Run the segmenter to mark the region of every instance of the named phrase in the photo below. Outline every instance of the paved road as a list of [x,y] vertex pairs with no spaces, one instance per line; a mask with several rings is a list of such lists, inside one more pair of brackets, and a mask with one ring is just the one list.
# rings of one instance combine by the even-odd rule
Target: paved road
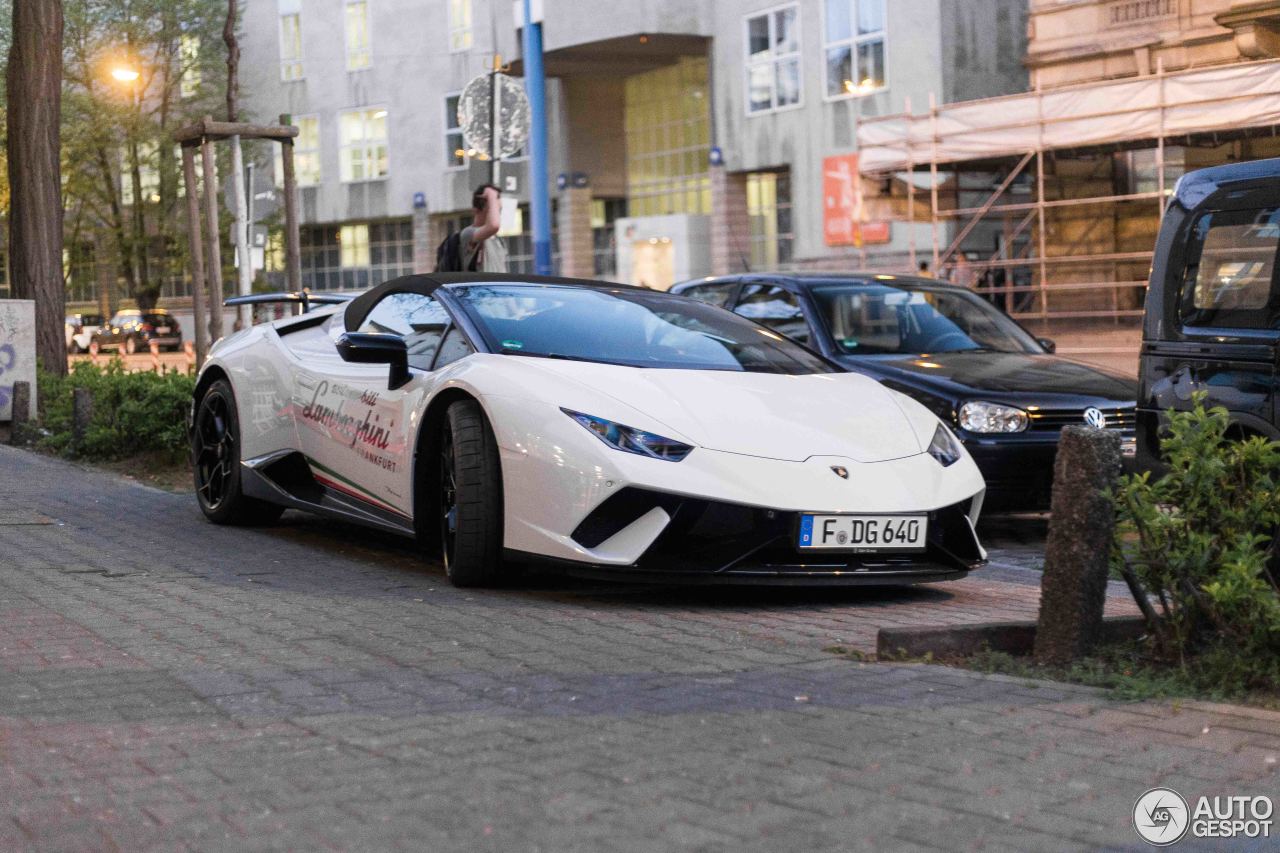
[[1171,784],[1186,794],[1275,793],[1280,716],[1212,706],[1116,703],[1088,689],[973,674],[936,666],[857,663],[823,651],[835,644],[870,649],[878,625],[1029,616],[1035,609],[1036,587],[1015,563],[942,587],[873,592],[681,591],[545,580],[498,592],[454,590],[406,544],[388,544],[357,530],[288,513],[279,528],[226,530],[204,523],[191,500],[0,447],[0,849],[720,850],[1063,849],[1138,844],[1127,819],[1135,798],[1153,783]]

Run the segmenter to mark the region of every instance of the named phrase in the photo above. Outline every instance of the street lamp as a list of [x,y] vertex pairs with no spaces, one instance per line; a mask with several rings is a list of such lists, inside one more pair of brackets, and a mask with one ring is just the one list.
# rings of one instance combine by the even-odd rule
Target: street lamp
[[110,74],[116,80],[123,83],[131,83],[136,81],[140,75],[138,71],[134,69],[126,67],[116,67],[111,70]]

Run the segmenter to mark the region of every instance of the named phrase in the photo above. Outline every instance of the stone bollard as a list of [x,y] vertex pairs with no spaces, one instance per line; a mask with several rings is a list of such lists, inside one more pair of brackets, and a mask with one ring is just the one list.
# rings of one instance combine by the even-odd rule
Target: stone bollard
[[31,406],[30,383],[26,381],[15,381],[12,387],[10,443],[16,445],[22,443],[25,439],[26,430],[31,414]]
[[1064,427],[1055,460],[1051,505],[1051,516],[1045,553],[1039,618],[1034,651],[1038,663],[1060,664],[1075,660],[1090,650],[1101,629],[1115,516],[1112,502],[1104,492],[1114,486],[1121,471],[1121,442],[1119,432],[1080,425]]
[[149,351],[151,359],[152,367],[153,372],[159,373],[163,373],[160,351],[158,342],[153,340],[149,342]]
[[100,348],[98,342],[94,341],[91,341],[89,348],[90,361],[92,365],[97,366],[99,357]]
[[78,453],[87,433],[92,418],[93,408],[93,399],[91,390],[84,388],[74,388],[73,393],[72,432],[73,446]]

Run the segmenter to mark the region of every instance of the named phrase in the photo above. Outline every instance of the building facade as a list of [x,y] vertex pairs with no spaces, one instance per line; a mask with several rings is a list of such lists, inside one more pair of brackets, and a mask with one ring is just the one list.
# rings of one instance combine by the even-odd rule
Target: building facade
[[[1168,195],[1184,172],[1227,162],[1280,156],[1276,117],[1280,102],[1280,2],[1213,0],[1032,0],[1026,60],[1032,83],[1028,92],[875,118],[860,125],[864,182],[909,173],[911,181],[894,181],[893,215],[904,218],[905,198],[930,222],[930,252],[944,275],[959,265],[972,283],[991,289],[991,299],[1039,332],[1066,342],[1059,350],[1135,369],[1144,298],[1153,247]],[[929,187],[925,193],[902,192],[907,184]]]
[[[856,133],[862,119],[919,105],[1025,90],[1026,3],[1015,0],[795,0],[645,0],[606,4],[557,0],[545,4],[544,41],[555,264],[561,274],[609,278],[660,287],[700,274],[782,267],[849,267],[901,256],[926,226],[874,220],[876,188],[857,183]],[[245,5],[242,70],[246,97],[257,120],[287,115],[300,129],[296,152],[301,198],[304,282],[316,288],[360,288],[404,272],[431,270],[439,240],[469,219],[474,160],[457,123],[457,98],[470,80],[491,70],[495,56],[521,74],[519,31],[511,0],[264,0]],[[512,270],[533,268],[528,216],[520,216],[507,238]]]

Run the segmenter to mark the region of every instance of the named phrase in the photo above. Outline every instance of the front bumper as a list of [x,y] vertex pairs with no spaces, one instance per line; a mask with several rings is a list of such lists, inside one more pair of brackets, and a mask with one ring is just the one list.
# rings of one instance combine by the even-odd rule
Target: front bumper
[[970,500],[929,512],[930,525],[926,551],[912,554],[864,554],[799,550],[795,545],[800,513],[705,500],[638,488],[627,488],[602,503],[576,527],[571,538],[588,552],[648,521],[655,512],[667,518],[662,532],[632,565],[622,566],[553,559],[573,574],[595,578],[664,583],[809,585],[853,585],[917,583],[959,579],[986,562],[970,521]]

